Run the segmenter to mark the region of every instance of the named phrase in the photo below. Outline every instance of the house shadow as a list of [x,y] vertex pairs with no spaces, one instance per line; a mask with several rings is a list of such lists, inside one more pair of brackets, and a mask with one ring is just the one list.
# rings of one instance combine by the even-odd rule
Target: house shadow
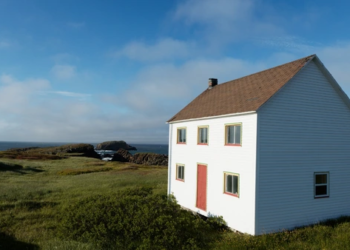
[[33,244],[20,241],[15,238],[4,233],[0,232],[0,249],[4,249],[19,250],[38,250],[39,248],[39,246]]
[[28,171],[35,172],[42,172],[45,170],[35,169],[37,168],[28,167],[24,168],[24,167],[18,164],[9,164],[1,162],[0,163],[0,172],[10,171],[13,172],[21,174],[27,174]]
[[[340,225],[341,224],[350,222],[350,216],[348,216],[344,215],[337,218],[328,219],[320,222],[314,225],[320,225],[334,228]],[[302,226],[301,228],[303,228]]]

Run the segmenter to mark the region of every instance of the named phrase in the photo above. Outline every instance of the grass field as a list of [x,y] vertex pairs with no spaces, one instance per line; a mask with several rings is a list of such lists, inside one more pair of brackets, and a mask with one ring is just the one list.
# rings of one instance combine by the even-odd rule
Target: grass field
[[0,159],[0,249],[13,249],[11,248],[1,248],[1,244],[13,244],[13,248],[22,249],[24,245],[29,248],[39,246],[44,249],[75,249],[90,249],[88,245],[71,242],[58,242],[55,236],[55,228],[57,224],[56,214],[63,208],[82,198],[98,194],[114,193],[119,190],[142,185],[155,187],[155,192],[166,193],[166,179],[167,171],[166,167],[137,166],[115,162],[103,162],[94,158],[73,157],[69,159],[37,161]]
[[[167,167],[162,167],[137,165],[128,163],[108,162],[103,162],[97,159],[80,157],[72,157],[58,160],[36,160],[0,159],[0,249],[95,249],[91,244],[59,239],[56,234],[58,219],[57,214],[65,208],[81,199],[95,195],[108,194],[112,195],[118,191],[128,188],[143,186],[153,187],[155,193],[165,194],[167,183]],[[342,218],[311,227],[307,227],[295,230],[255,237],[242,234],[234,233],[228,230],[217,232],[221,236],[208,247],[212,249],[350,249],[350,218]]]

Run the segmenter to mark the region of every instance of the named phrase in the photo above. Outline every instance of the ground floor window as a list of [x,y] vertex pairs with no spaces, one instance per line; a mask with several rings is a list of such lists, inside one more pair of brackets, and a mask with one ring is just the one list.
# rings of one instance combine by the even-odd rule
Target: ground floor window
[[224,172],[224,193],[238,197],[239,197],[239,175],[237,174]]
[[329,197],[329,172],[315,172],[314,175],[314,197],[317,198]]
[[184,172],[185,166],[182,164],[177,164],[176,167],[176,179],[182,181],[184,181]]

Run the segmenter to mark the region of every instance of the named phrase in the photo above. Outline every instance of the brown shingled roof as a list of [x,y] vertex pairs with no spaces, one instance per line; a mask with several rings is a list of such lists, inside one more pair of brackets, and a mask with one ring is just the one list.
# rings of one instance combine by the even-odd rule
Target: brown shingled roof
[[251,111],[255,111],[269,99],[297,73],[309,60],[313,59],[315,55],[310,55],[310,56],[303,58],[272,68],[231,81],[226,82],[215,86],[211,89],[207,89],[168,121],[169,122],[206,117],[245,112]]

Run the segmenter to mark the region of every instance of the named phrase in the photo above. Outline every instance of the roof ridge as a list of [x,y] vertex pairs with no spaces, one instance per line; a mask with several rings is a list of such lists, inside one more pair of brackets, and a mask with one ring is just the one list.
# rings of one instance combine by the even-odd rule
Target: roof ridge
[[282,64],[263,70],[247,75],[241,77],[225,82],[218,84],[217,86],[223,85],[224,84],[233,82],[237,80],[258,74],[262,73],[266,71],[272,70],[286,65],[291,64],[295,62],[300,61],[304,59],[310,59],[315,56],[317,55],[315,54],[314,54],[301,58],[295,60]]

